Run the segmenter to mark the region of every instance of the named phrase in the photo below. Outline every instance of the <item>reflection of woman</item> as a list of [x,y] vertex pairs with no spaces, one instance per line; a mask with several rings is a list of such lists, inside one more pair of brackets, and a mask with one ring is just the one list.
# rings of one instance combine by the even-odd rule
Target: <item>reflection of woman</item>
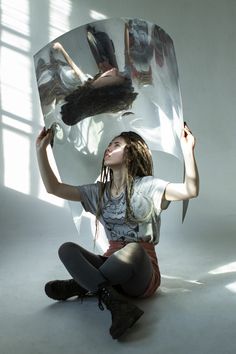
[[124,39],[125,45],[125,56],[126,66],[131,73],[132,78],[136,79],[140,85],[152,84],[152,71],[150,62],[153,56],[153,47],[152,43],[149,39],[148,32],[148,25],[146,21],[141,20],[137,19],[132,19],[134,20],[129,20],[127,24],[125,24],[125,35]]
[[67,242],[60,247],[59,252],[60,258],[71,275],[74,279],[62,281],[52,281],[46,284],[45,289],[47,295],[56,300],[65,300],[73,296],[85,296],[91,293],[99,297],[99,307],[103,309],[102,302],[112,314],[112,324],[109,332],[114,339],[118,338],[139,319],[144,312],[122,295],[136,298],[141,297],[147,297],[153,295],[160,284],[160,274],[154,246],[158,243],[161,211],[167,208],[169,201],[189,199],[197,196],[199,187],[198,174],[194,156],[195,139],[186,125],[182,132],[181,143],[185,165],[185,181],[181,183],[170,183],[153,177],[152,160],[149,150],[144,140],[137,134],[133,132],[123,132],[112,140],[105,151],[103,161],[101,175],[101,182],[77,187],[61,183],[56,178],[49,164],[46,149],[53,136],[51,130],[47,131],[44,129],[38,137],[36,144],[39,167],[43,181],[48,192],[65,199],[81,202],[85,210],[92,213],[104,226],[109,242],[109,248],[103,256],[93,254],[80,246],[71,242]]
[[[53,43],[53,49],[63,54],[68,64],[54,58],[54,55],[51,54],[51,60],[48,66],[43,66],[41,61],[36,70],[38,72],[39,80],[38,78],[39,91],[42,104],[45,105],[52,103],[55,98],[58,101],[63,98],[65,101],[61,108],[61,113],[63,122],[68,125],[73,125],[85,118],[103,113],[115,113],[129,108],[135,99],[137,95],[134,91],[131,80],[127,76],[120,73],[117,68],[112,68],[104,72],[100,72],[93,78],[83,72],[73,61],[60,43]],[[50,79],[43,83],[42,74],[46,74]],[[53,53],[51,49],[50,53]]]

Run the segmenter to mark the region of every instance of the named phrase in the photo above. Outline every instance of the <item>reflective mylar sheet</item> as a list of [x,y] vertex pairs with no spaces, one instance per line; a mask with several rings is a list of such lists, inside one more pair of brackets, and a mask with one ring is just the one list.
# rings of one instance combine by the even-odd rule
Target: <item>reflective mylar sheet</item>
[[[141,19],[119,18],[99,21],[84,25],[72,30],[57,38],[41,49],[34,57],[36,75],[42,110],[46,128],[53,126],[55,134],[53,145],[53,152],[61,178],[64,182],[76,185],[92,183],[98,179],[104,150],[111,139],[122,131],[133,130],[143,137],[151,150],[167,152],[182,160],[182,156],[179,139],[183,124],[181,99],[178,76],[178,71],[173,42],[169,35],[157,25]],[[106,104],[101,113],[99,95],[88,97],[88,101],[82,102],[84,93],[79,92],[77,87],[82,87],[99,73],[107,73],[113,68],[119,77],[127,78],[126,83],[120,91],[130,93],[134,96],[132,104],[129,108],[124,95],[121,99],[122,104],[110,110],[109,104],[118,98],[117,91],[111,89],[108,84],[106,96]],[[77,226],[80,215],[82,211],[80,203],[70,203]],[[77,98],[76,103],[71,103],[76,94]]]

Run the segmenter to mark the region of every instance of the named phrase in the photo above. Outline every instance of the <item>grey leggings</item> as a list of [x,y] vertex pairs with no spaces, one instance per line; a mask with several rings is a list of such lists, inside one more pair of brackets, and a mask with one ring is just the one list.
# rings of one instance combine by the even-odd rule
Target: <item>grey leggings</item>
[[152,265],[147,253],[139,243],[129,243],[108,257],[100,256],[92,253],[72,242],[66,242],[59,249],[59,257],[72,277],[83,287],[89,291],[96,292],[100,284],[107,282],[111,285],[119,285],[126,294],[132,296],[141,296],[147,288],[152,276]]

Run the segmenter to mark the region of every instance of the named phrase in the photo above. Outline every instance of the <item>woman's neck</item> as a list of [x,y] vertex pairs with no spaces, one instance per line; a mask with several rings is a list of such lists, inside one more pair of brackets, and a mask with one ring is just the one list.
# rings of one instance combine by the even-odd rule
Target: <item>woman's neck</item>
[[126,175],[124,171],[120,170],[116,171],[113,171],[113,178],[111,184],[111,194],[114,196],[118,196],[122,193],[125,188],[126,184]]

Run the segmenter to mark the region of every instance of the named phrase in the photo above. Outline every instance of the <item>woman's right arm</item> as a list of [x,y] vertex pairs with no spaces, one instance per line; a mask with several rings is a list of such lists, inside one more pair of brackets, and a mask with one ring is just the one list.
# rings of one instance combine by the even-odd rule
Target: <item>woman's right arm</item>
[[50,165],[48,158],[47,152],[47,148],[53,138],[53,133],[51,129],[47,130],[44,128],[41,132],[37,138],[36,143],[36,147],[38,164],[42,180],[48,193],[52,194],[58,197],[68,200],[77,201],[81,201],[81,197],[80,194],[79,189],[75,186],[68,185],[60,182],[55,175]]
[[62,45],[58,42],[57,42],[53,44],[53,49],[61,52],[63,55],[68,64],[74,71],[77,76],[78,76],[82,83],[83,83],[88,80],[87,76],[84,73],[74,62],[68,54]]

